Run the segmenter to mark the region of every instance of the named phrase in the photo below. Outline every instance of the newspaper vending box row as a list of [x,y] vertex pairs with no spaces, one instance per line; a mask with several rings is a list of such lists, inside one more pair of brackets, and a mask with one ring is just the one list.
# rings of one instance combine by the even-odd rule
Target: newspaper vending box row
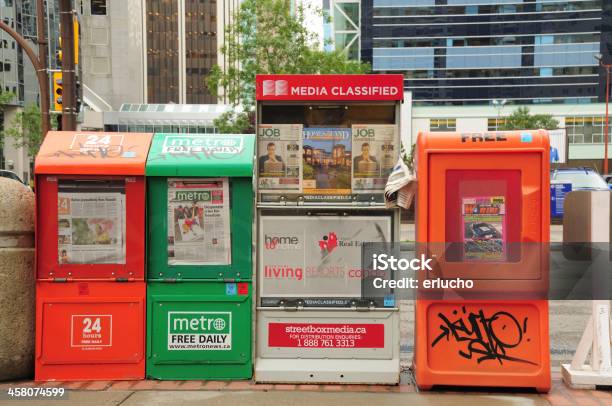
[[36,159],[37,221],[36,380],[144,379],[145,375],[155,379],[247,379],[252,375],[251,346],[251,261],[253,137],[240,135],[217,136],[209,135],[65,132],[49,132]]

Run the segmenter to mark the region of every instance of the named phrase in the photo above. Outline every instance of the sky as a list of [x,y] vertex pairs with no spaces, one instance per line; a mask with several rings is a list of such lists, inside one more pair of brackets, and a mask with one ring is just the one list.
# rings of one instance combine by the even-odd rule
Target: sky
[[[321,47],[323,43],[323,17],[314,13],[307,13],[306,18],[306,26],[318,36]],[[301,0],[302,3],[307,9],[308,7],[321,9],[323,4],[323,0]]]

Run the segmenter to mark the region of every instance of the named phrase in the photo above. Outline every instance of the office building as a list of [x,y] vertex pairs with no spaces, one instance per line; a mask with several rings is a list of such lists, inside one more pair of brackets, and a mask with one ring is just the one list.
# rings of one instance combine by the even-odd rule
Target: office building
[[[346,49],[347,24],[343,21],[351,14],[340,12],[347,3],[358,7],[360,40],[359,58],[370,63],[374,73],[402,73],[405,77],[405,89],[412,97],[411,124],[402,139],[414,141],[417,131],[494,131],[502,126],[506,117],[521,105],[527,105],[533,113],[551,113],[568,132],[570,164],[590,164],[600,168],[603,155],[603,127],[605,107],[605,71],[595,57],[600,55],[605,63],[612,64],[612,1],[596,0],[366,0],[357,3],[346,0],[325,0],[324,7],[332,17],[332,22],[326,25],[326,37],[334,41],[336,49]],[[353,58],[356,53],[346,51]]]
[[123,103],[148,104],[178,103],[183,104],[212,104],[225,101],[212,95],[204,82],[211,68],[217,64],[224,66],[226,62],[219,50],[222,45],[224,30],[240,0],[82,0],[82,36],[81,47],[83,68],[84,98],[90,109],[97,112],[117,111]]
[[322,5],[325,16],[323,31],[327,50],[337,49],[342,50],[346,53],[349,58],[357,60],[361,58],[361,0],[323,0]]
[[362,26],[362,59],[371,62],[374,72],[402,72],[406,78],[406,90],[412,90],[414,105],[457,105],[486,104],[495,99],[503,99],[515,104],[565,103],[572,104],[597,102],[603,93],[596,54],[602,53],[606,61],[611,54],[603,39],[604,17],[602,0],[531,1],[511,0],[371,0],[362,2],[362,12],[370,18]]
[[[39,89],[35,70],[23,50],[11,36],[3,31],[0,31],[0,85],[3,92],[11,92],[14,96],[0,111],[0,129],[5,130],[11,126],[15,117],[26,105],[39,104]],[[10,27],[23,36],[37,54],[36,38],[37,34],[36,0],[0,0],[0,18]],[[32,161],[23,148],[15,146],[12,138],[5,138],[0,147],[0,169],[7,169],[14,172],[27,182],[31,178]]]

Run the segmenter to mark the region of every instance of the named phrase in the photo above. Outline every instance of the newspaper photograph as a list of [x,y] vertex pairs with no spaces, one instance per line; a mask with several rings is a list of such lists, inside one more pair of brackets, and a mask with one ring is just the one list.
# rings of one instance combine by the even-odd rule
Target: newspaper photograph
[[58,258],[59,264],[125,264],[125,195],[121,193],[102,193],[60,192],[58,194]]
[[280,124],[274,125],[260,124],[258,128],[258,159],[259,191],[267,193],[292,192],[302,192],[302,159],[301,155],[302,147],[302,124]]
[[229,184],[227,178],[219,178],[181,179],[168,179],[168,265],[231,265],[230,219],[229,206]]
[[388,177],[392,171],[399,152],[395,147],[396,143],[397,131],[395,125],[370,125],[361,124],[352,126],[352,146],[353,156],[352,179],[352,189],[353,193],[378,193],[384,190]]
[[351,194],[351,128],[304,128],[303,133],[303,194],[319,194],[323,195],[346,194]]
[[482,196],[480,197],[468,197],[462,199],[462,218],[464,234],[463,242],[464,244],[464,260],[489,261],[503,261],[505,258],[505,200],[504,196]]

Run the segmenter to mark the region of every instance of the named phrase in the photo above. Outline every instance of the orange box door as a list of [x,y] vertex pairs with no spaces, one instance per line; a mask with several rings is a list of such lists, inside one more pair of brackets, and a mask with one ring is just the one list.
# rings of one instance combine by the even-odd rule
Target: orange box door
[[63,283],[37,282],[36,380],[40,381],[53,380],[144,379],[145,282],[118,283],[114,282],[83,282]]

